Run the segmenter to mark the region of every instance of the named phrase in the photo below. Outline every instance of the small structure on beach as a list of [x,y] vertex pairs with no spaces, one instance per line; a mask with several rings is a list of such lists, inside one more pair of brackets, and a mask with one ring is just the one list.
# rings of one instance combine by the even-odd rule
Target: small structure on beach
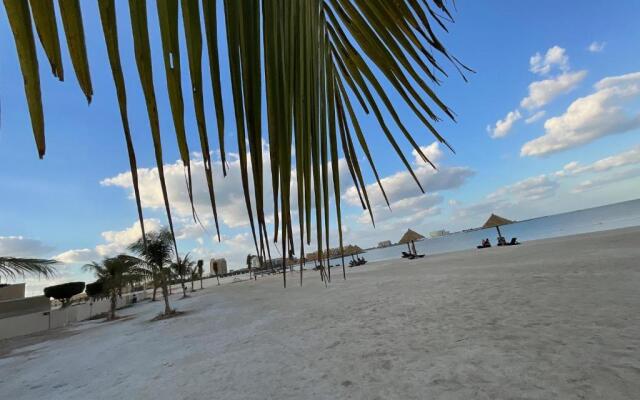
[[430,232],[429,234],[430,238],[436,238],[445,236],[450,234],[450,232],[446,230],[442,229],[443,230],[438,230]]
[[506,225],[514,223],[514,221],[501,217],[495,214],[491,214],[491,215],[482,227],[482,229],[491,228],[495,227],[497,230],[499,237],[503,237],[500,230],[500,226]]
[[400,244],[407,244],[410,254],[416,254],[415,243],[413,242],[425,239],[424,236],[410,229],[408,229],[398,242]]
[[403,235],[399,241],[399,244],[408,244],[408,243],[421,240],[425,238],[424,236],[410,229],[408,229],[404,235]]
[[228,273],[227,264],[226,259],[222,258],[218,259],[214,258],[210,259],[210,274],[213,275],[224,275]]

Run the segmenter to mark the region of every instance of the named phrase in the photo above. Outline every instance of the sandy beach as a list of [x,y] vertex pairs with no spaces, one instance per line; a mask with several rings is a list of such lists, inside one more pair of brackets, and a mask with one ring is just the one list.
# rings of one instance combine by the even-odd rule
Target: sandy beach
[[399,259],[348,269],[346,282],[335,269],[332,283],[326,289],[315,272],[307,271],[302,289],[297,284],[298,274],[288,275],[289,289],[282,289],[281,275],[205,288],[183,301],[174,293],[172,305],[186,314],[170,320],[149,322],[162,308],[161,302],[141,304],[119,312],[128,318],[113,322],[89,321],[63,330],[0,342],[0,391],[3,399],[518,399],[638,399],[640,393],[640,227],[526,243],[516,247],[466,251],[433,256],[413,261]]

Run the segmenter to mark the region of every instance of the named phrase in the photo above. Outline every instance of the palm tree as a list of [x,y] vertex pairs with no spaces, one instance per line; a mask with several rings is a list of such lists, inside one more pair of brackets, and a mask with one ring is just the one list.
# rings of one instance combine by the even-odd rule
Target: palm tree
[[146,266],[156,278],[159,285],[162,290],[162,294],[165,305],[164,316],[173,313],[169,303],[168,279],[170,279],[168,271],[175,253],[173,237],[171,233],[168,229],[162,229],[158,231],[146,233],[144,239],[142,237],[128,247],[130,250],[139,256],[139,264]]
[[52,277],[56,273],[55,264],[57,264],[57,260],[43,259],[17,258],[18,257],[0,257],[0,278],[8,279],[9,278],[14,279],[19,275],[23,276],[28,274],[42,276],[46,278]]
[[118,256],[104,259],[101,263],[93,262],[83,266],[84,270],[93,272],[101,283],[104,294],[110,298],[110,311],[107,319],[112,320],[116,318],[116,314],[117,298],[121,296],[122,290],[126,285],[143,281],[150,275],[150,271],[142,267],[138,259],[125,255]]
[[[431,163],[400,115],[410,114],[421,125],[411,131],[431,133],[438,141],[450,147],[434,125],[443,117],[454,120],[454,112],[440,100],[434,90],[453,67],[462,75],[467,68],[449,53],[439,37],[453,19],[447,0],[222,0],[224,15],[217,16],[217,0],[157,0],[157,25],[162,43],[151,45],[146,0],[128,0],[136,67],[146,104],[161,190],[171,233],[173,226],[164,173],[161,136],[154,81],[151,49],[161,45],[167,91],[181,160],[185,167],[188,200],[193,204],[190,151],[186,128],[184,106],[181,68],[188,63],[191,93],[211,207],[219,235],[207,126],[205,118],[202,51],[206,43],[223,175],[227,175],[219,46],[228,53],[231,94],[243,193],[256,253],[260,256],[270,253],[266,227],[263,139],[268,143],[273,210],[273,238],[282,248],[282,258],[294,247],[292,210],[298,214],[300,260],[304,260],[304,246],[310,244],[312,221],[315,217],[315,235],[320,261],[324,262],[322,250],[329,247],[330,201],[334,201],[339,248],[343,247],[338,164],[343,156],[364,208],[373,216],[360,162],[363,153],[389,206],[362,125],[368,113],[377,123],[377,130],[367,125],[366,135],[383,135],[422,191],[424,191],[397,137],[407,141],[423,161]],[[3,0],[16,45],[38,154],[42,158],[45,153],[45,131],[36,40],[40,41],[54,77],[64,80],[61,49],[68,48],[76,78],[88,101],[94,96],[86,47],[80,1],[63,1],[57,14],[52,1]],[[127,94],[120,53],[115,0],[98,0],[99,12],[124,132],[142,236],[145,232],[138,183],[136,158],[128,121]],[[62,19],[67,46],[60,46],[57,21]],[[224,21],[226,43],[217,39],[218,23]],[[186,43],[180,44],[180,14]],[[389,89],[400,95],[396,101],[387,96]],[[181,61],[180,50],[186,47],[186,62]],[[286,285],[286,267],[283,261],[283,276]]]
[[194,262],[190,260],[188,252],[184,257],[177,256],[176,261],[170,266],[180,280],[183,293],[183,298],[188,297],[186,293],[187,289],[185,283],[185,277],[191,273],[192,266],[194,265]]
[[199,276],[201,287],[202,290],[203,288],[203,260],[201,259],[200,258],[197,262],[197,271]]

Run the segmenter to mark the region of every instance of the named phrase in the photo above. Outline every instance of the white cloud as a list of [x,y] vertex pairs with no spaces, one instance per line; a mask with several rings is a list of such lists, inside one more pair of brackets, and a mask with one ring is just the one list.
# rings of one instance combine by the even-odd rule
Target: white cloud
[[[106,243],[97,245],[95,250],[98,255],[102,257],[114,256],[118,254],[127,252],[127,247],[134,242],[141,238],[141,231],[139,221],[136,221],[132,226],[120,231],[106,231],[101,234]],[[159,221],[155,219],[145,219],[145,230],[149,232],[160,229],[161,225]]]
[[640,168],[635,168],[631,169],[627,169],[613,172],[604,176],[600,176],[595,178],[586,180],[577,185],[573,191],[576,193],[580,193],[614,183],[633,178],[637,178],[640,177]]
[[[366,188],[376,223],[383,220],[385,228],[393,227],[399,224],[406,224],[410,219],[418,220],[438,214],[442,211],[436,206],[443,202],[443,197],[436,192],[457,188],[464,184],[474,173],[471,169],[464,167],[441,167],[436,171],[429,164],[424,164],[414,150],[415,164],[414,172],[427,193],[422,194],[410,173],[406,171],[402,171],[381,179],[381,183],[389,200],[391,211],[387,206],[381,191],[377,183],[370,183]],[[422,147],[423,152],[434,162],[438,162],[443,155],[438,143],[434,141],[431,145]],[[361,205],[356,188],[352,185],[342,196],[347,204],[355,206]],[[362,224],[370,224],[370,217],[368,211],[364,210],[355,220]]]
[[[372,209],[376,223],[383,220],[386,228],[390,224],[405,223],[411,221],[417,221],[439,213],[440,209],[436,206],[444,201],[441,195],[428,193],[427,194],[410,197],[391,203],[391,210],[384,204],[372,205]],[[368,210],[364,210],[358,218],[357,221],[362,224],[369,224],[371,221]]]
[[[214,187],[219,215],[224,223],[230,227],[245,226],[249,222],[243,198],[240,170],[240,162],[237,157],[230,156],[228,161],[229,165],[227,178],[222,176],[222,168],[219,161],[211,163],[214,174]],[[185,172],[181,160],[171,164],[165,164],[164,169],[168,195],[174,217],[179,218],[188,218],[192,216],[192,210],[185,182]],[[214,218],[205,177],[204,163],[203,159],[192,159],[191,164],[194,206],[201,220],[205,221]],[[142,207],[161,210],[165,208],[157,168],[138,168],[138,175]],[[129,196],[134,197],[130,172],[123,172],[113,177],[105,179],[100,183],[105,186],[116,186],[129,190]],[[268,172],[265,176],[265,187],[270,187],[270,175]],[[265,199],[269,205],[269,195]],[[265,171],[270,171],[267,164]],[[271,205],[267,211],[273,210]],[[265,161],[268,165],[268,155]]]
[[604,49],[606,45],[606,42],[601,42],[593,41],[588,47],[588,51],[595,53],[602,52]]
[[45,257],[49,255],[54,248],[45,244],[39,240],[26,238],[22,236],[0,236],[0,255],[2,256],[34,258]]
[[562,71],[567,71],[569,68],[569,59],[566,54],[566,50],[556,45],[548,49],[544,56],[538,52],[530,58],[530,71],[537,74],[546,74],[550,72],[553,67],[557,67]]
[[636,146],[630,150],[604,158],[588,165],[582,166],[578,162],[574,161],[565,165],[561,171],[556,172],[556,175],[561,177],[566,176],[570,176],[587,173],[592,173],[605,172],[614,169],[636,164],[640,164],[640,146]]
[[[424,155],[436,166],[441,159],[443,155],[438,142],[434,142],[427,146],[419,146]],[[429,164],[424,162],[418,153],[415,149],[411,151],[414,158],[414,164],[421,166],[427,166],[431,167]]]
[[[467,167],[450,167],[434,170],[430,167],[417,167],[414,171],[426,192],[433,193],[438,191],[451,189],[459,187],[475,173]],[[381,183],[391,203],[416,196],[421,194],[419,189],[413,178],[408,171],[402,171],[381,179]],[[366,186],[370,201],[372,205],[381,205],[385,204],[383,195],[376,182]],[[360,201],[355,187],[351,186],[342,196],[348,204],[356,206],[360,205]]]
[[527,178],[514,183],[499,188],[481,200],[464,206],[453,206],[453,219],[459,221],[464,221],[465,226],[469,227],[473,224],[480,224],[487,218],[490,213],[498,213],[503,216],[513,218],[517,215],[525,215],[539,204],[541,200],[553,198],[557,194],[559,187],[559,182],[546,175],[541,175],[533,177]]
[[601,80],[594,85],[597,90],[602,90],[610,88],[615,88],[624,87],[628,85],[633,86],[636,90],[640,82],[640,72],[636,72],[618,76],[607,77]]
[[538,175],[540,176],[531,177],[501,188],[487,196],[487,200],[509,199],[516,202],[525,201],[538,200],[552,196],[555,194],[558,187],[558,183],[550,178],[546,175]]
[[540,81],[532,82],[529,86],[529,95],[520,102],[521,107],[531,110],[541,108],[549,103],[558,96],[569,92],[575,88],[586,76],[587,71],[565,72],[556,77]]
[[[570,72],[569,59],[564,48],[555,45],[547,51],[545,55],[537,53],[530,58],[530,70],[536,74],[547,75],[555,66],[562,72],[557,76],[530,83],[528,87],[528,95],[520,101],[520,107],[508,113],[505,118],[497,121],[494,126],[486,126],[492,138],[500,138],[506,136],[512,129],[515,123],[522,118],[520,109],[525,109],[532,112],[543,107],[562,94],[568,93],[577,87],[580,82],[586,77],[587,71]],[[525,119],[525,124],[530,124],[539,120],[546,114],[542,109]]]
[[74,249],[66,251],[55,256],[53,258],[58,261],[67,264],[85,264],[95,260],[99,258],[97,252],[92,249],[85,248],[83,249]]
[[640,72],[620,76],[605,78],[595,85],[596,92],[590,95],[579,98],[572,103],[564,114],[547,120],[544,125],[545,133],[544,135],[526,143],[521,150],[521,156],[541,156],[579,146],[590,142],[604,136],[627,132],[640,127],[640,113],[630,115],[621,107],[640,96]]
[[[223,178],[221,161],[212,161],[214,188],[219,222],[230,228],[248,227],[249,221],[243,194],[240,169],[240,162],[237,156],[230,154],[228,158],[227,176]],[[164,169],[168,196],[174,218],[193,221],[191,204],[187,192],[183,165],[180,160],[172,164],[165,164]],[[216,229],[213,225],[213,214],[204,169],[203,159],[191,159],[194,205],[200,219],[213,233]],[[141,201],[144,208],[164,210],[164,205],[157,168],[139,168],[138,173]],[[267,145],[263,149],[264,211],[268,221],[272,218],[273,206],[271,186],[270,159]],[[102,186],[115,186],[129,190],[129,197],[134,198],[130,172],[124,172],[101,181]],[[341,187],[346,188],[350,185],[351,180],[345,159],[339,159],[339,167]],[[292,170],[291,195],[292,209],[297,208],[296,183],[295,170]],[[249,177],[253,211],[255,216],[254,187],[252,183],[251,164],[248,158]],[[333,194],[333,182],[330,178],[330,189]],[[189,235],[186,231],[177,235]],[[329,163],[329,174],[331,174],[331,163]]]
[[531,124],[541,119],[546,115],[546,111],[542,110],[540,110],[531,116],[524,120],[526,124]]
[[495,124],[493,128],[488,125],[487,130],[490,134],[492,138],[501,138],[506,136],[511,130],[516,121],[518,121],[522,117],[518,109],[509,112],[504,119],[498,120]]

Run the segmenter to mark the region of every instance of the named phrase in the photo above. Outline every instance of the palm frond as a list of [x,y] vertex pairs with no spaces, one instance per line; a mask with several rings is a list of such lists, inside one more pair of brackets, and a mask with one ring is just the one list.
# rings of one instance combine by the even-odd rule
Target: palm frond
[[[344,158],[363,207],[374,218],[361,161],[363,153],[387,204],[391,203],[383,189],[370,143],[374,134],[384,138],[423,192],[423,188],[407,157],[406,148],[414,150],[424,162],[431,163],[418,144],[422,141],[400,116],[399,107],[409,109],[419,123],[418,133],[425,132],[452,149],[435,126],[443,117],[454,121],[455,114],[434,91],[448,75],[448,64],[463,76],[471,70],[451,55],[439,37],[453,19],[446,0],[223,0],[224,16],[217,15],[217,0],[156,0],[165,79],[179,153],[187,175],[187,193],[191,203],[194,220],[198,221],[194,205],[188,141],[181,78],[180,25],[184,31],[195,116],[204,163],[209,197],[218,235],[219,231],[211,167],[210,148],[203,100],[205,92],[202,80],[202,48],[206,40],[223,173],[226,177],[224,119],[218,50],[221,45],[228,54],[233,111],[242,187],[256,253],[264,259],[270,255],[265,198],[268,189],[272,192],[274,207],[273,241],[280,241],[283,258],[294,252],[292,211],[298,214],[300,259],[311,242],[313,224],[320,261],[323,248],[329,249],[331,197],[336,211],[339,244],[342,249],[341,184],[339,173],[340,157]],[[63,78],[55,14],[51,1],[3,0],[21,65],[36,144],[41,157],[45,152],[45,138],[37,59],[33,34],[33,22],[55,77]],[[147,21],[146,0],[128,0],[136,62],[146,104],[155,153],[173,248],[156,249],[155,257],[145,249],[144,239],[131,249],[148,262],[168,263],[167,252],[178,255],[166,187]],[[135,154],[128,130],[125,89],[117,43],[117,25],[114,0],[99,0],[100,15],[123,123],[140,220],[142,215],[136,178]],[[61,20],[76,77],[88,101],[92,95],[90,70],[86,54],[81,4],[78,0],[59,0]],[[269,144],[270,171],[264,171],[263,139]],[[224,20],[227,43],[218,43],[217,27]],[[372,118],[377,124],[377,130],[364,130],[363,118]],[[264,173],[270,173],[272,188],[265,188]],[[390,91],[395,92],[400,100],[391,100]]]
[[20,258],[16,257],[0,257],[0,277],[13,279],[20,275],[20,276],[29,275],[40,275],[47,278],[54,276],[56,272],[55,264],[59,263],[56,260],[44,259]]

